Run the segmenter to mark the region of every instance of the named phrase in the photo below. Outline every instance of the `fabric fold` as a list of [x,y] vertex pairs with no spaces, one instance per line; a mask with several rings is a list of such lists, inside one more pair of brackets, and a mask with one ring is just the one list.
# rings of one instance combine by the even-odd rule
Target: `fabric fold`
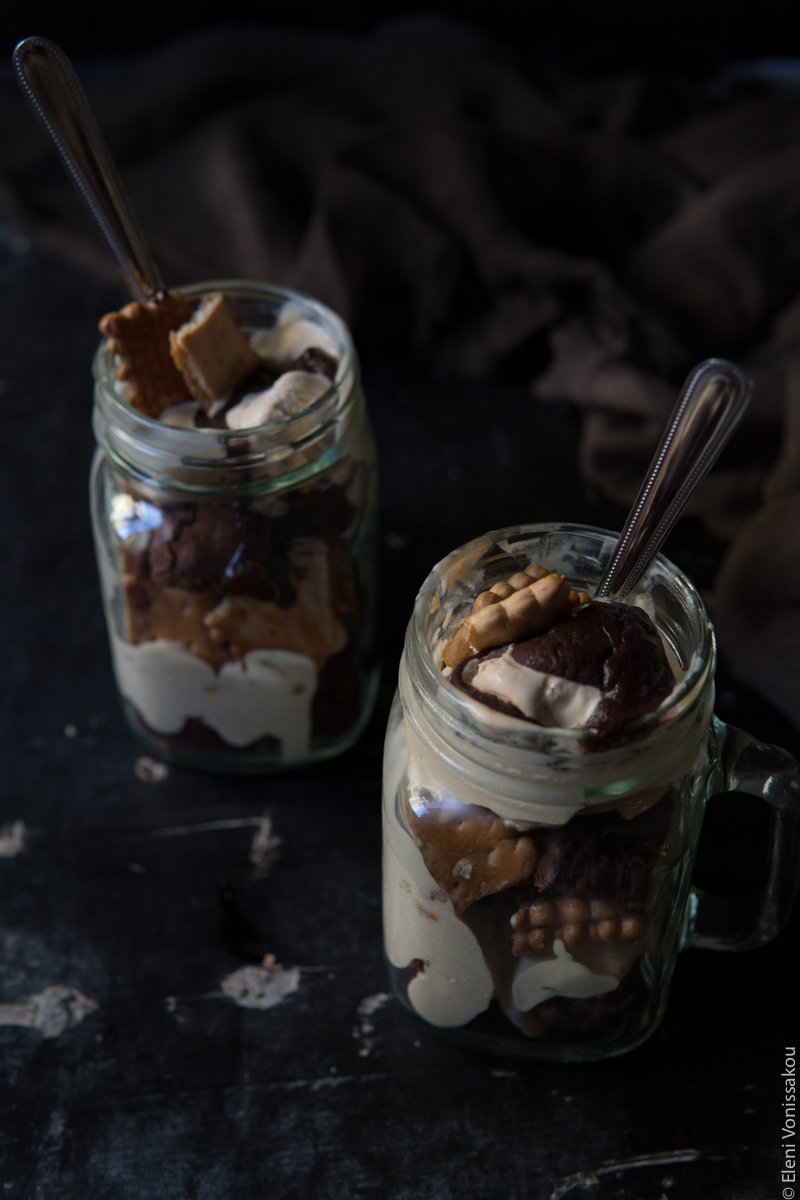
[[[631,503],[686,372],[704,356],[735,358],[755,379],[755,397],[745,426],[689,507],[715,537],[731,542],[713,593],[721,640],[734,669],[800,723],[800,700],[790,659],[800,642],[800,619],[792,608],[794,556],[800,488],[800,422],[796,393],[800,362],[800,87],[725,76],[699,81],[650,72],[594,78],[530,58],[527,51],[443,17],[397,19],[365,35],[251,25],[207,30],[85,76],[86,88],[166,279],[171,284],[224,277],[264,278],[315,294],[344,314],[364,352],[414,353],[440,373],[475,377],[528,363],[532,401],[569,400],[583,412],[580,465],[588,480],[620,505]],[[62,254],[89,271],[115,280],[115,268],[43,138],[36,132],[11,79],[0,82],[0,216],[44,249]],[[772,597],[744,586],[760,564]]]

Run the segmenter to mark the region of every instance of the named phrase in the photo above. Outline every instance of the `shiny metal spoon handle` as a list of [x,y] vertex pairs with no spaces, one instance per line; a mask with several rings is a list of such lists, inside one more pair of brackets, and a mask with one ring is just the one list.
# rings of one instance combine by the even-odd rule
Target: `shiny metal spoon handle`
[[163,281],[125,193],[109,151],[70,61],[60,48],[46,38],[30,37],[20,42],[14,50],[13,59],[20,85],[44,129],[53,140],[71,178],[111,247],[131,294],[142,304],[164,292]]
[[739,367],[723,359],[708,359],[694,369],[687,379],[668,424],[662,441],[651,463],[644,483],[613,552],[597,593],[598,597],[611,598],[628,594],[650,565],[695,489],[708,472],[743,415],[750,398],[752,383]]

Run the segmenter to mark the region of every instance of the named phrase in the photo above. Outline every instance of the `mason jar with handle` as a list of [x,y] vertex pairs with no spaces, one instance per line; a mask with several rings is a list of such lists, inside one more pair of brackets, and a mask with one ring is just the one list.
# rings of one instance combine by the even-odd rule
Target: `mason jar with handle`
[[376,692],[377,668],[373,645],[375,590],[376,462],[355,350],[345,323],[321,302],[282,288],[244,281],[220,281],[179,289],[190,305],[221,292],[268,369],[313,354],[328,374],[304,374],[314,388],[307,404],[254,427],[196,426],[191,403],[152,417],[130,406],[105,341],[94,358],[96,453],[91,484],[94,533],[114,671],[129,723],[155,755],[222,772],[259,772],[295,766],[335,756],[355,741],[369,716]]
[[[493,532],[459,549],[434,568],[417,597],[400,667],[399,689],[389,718],[384,765],[384,930],[393,990],[402,1003],[428,1026],[471,1044],[539,1059],[585,1061],[624,1053],[648,1038],[662,1018],[677,955],[684,946],[747,950],[773,939],[788,916],[798,883],[800,776],[791,756],[725,725],[713,716],[715,649],[713,629],[696,589],[667,559],[659,556],[630,598],[653,618],[677,681],[661,705],[608,738],[588,739],[586,729],[545,727],[507,718],[455,686],[440,669],[443,647],[479,592],[535,561],[563,574],[574,588],[593,595],[617,536],[579,525],[524,525]],[[692,888],[692,871],[707,798],[733,789],[756,794],[773,807],[767,887],[744,908]]]

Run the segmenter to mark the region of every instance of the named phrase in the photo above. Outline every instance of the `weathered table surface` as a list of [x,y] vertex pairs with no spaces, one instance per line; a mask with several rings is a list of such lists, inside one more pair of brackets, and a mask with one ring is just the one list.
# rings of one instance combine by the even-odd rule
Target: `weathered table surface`
[[[783,1048],[795,1041],[797,1000],[788,982],[798,923],[769,948],[743,956],[688,952],[680,962],[667,1019],[648,1046],[601,1066],[544,1066],[475,1056],[427,1033],[388,999],[380,941],[379,800],[381,741],[403,633],[416,589],[434,560],[475,533],[520,519],[566,519],[618,526],[622,513],[583,492],[573,463],[578,420],[566,406],[535,405],[523,383],[431,383],[406,363],[366,363],[365,378],[382,458],[382,633],[386,679],[375,718],[361,744],[334,764],[277,777],[227,780],[173,767],[163,781],[146,782],[134,772],[141,751],[125,726],[114,691],[96,580],[86,498],[91,453],[89,365],[98,318],[120,295],[6,237],[0,253],[0,306],[3,450],[2,489],[3,688],[0,912],[0,1195],[19,1198],[110,1200],[249,1197],[538,1200],[585,1193],[593,1198],[751,1200],[778,1197]],[[242,1008],[224,994],[220,982],[267,951],[300,970],[300,988],[268,1012]],[[766,705],[727,680],[719,695],[722,714],[797,752],[797,737]],[[674,535],[671,553],[701,584],[707,583],[720,549],[690,526]],[[75,990],[96,1005],[58,1032],[44,1009],[25,1000],[58,986]],[[729,850],[734,872],[748,870],[750,836]],[[712,876],[720,853],[705,859]]]

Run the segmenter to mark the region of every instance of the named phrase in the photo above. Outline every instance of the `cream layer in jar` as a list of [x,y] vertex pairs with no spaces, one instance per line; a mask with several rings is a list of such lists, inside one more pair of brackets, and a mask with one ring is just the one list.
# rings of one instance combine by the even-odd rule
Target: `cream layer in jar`
[[[658,921],[656,880],[677,855],[671,785],[689,769],[698,751],[691,717],[656,749],[618,746],[627,723],[668,701],[685,672],[644,611],[650,605],[644,593],[636,605],[604,606],[559,584],[563,600],[535,620],[513,624],[514,603],[521,612],[527,602],[523,594],[554,574],[542,569],[517,572],[495,589],[500,598],[473,605],[473,613],[512,598],[513,639],[483,643],[479,626],[455,662],[451,650],[471,616],[441,623],[448,631],[434,647],[435,662],[464,694],[464,705],[476,729],[526,732],[532,727],[586,730],[584,747],[574,746],[584,761],[580,785],[569,786],[564,762],[548,750],[546,737],[526,755],[525,770],[505,780],[502,795],[491,772],[451,751],[452,732],[420,719],[405,667],[401,667],[400,695],[386,747],[385,924],[387,957],[404,978],[408,1004],[429,1023],[442,1028],[464,1026],[486,1011],[495,997],[505,1017],[526,1036],[539,1037],[565,1025],[599,1030],[628,1005],[652,924]],[[628,752],[628,774],[645,785],[609,801],[608,790]],[[620,702],[618,682],[638,671],[644,683]],[[578,664],[564,651],[565,636],[577,644]],[[500,629],[506,617],[497,611],[491,620]],[[614,739],[614,756],[603,752]]]
[[[125,477],[107,504],[122,575],[122,615],[111,630],[112,658],[118,685],[135,723],[166,741],[236,748],[273,745],[286,763],[307,758],[313,738],[337,736],[359,718],[360,686],[354,638],[362,601],[351,547],[367,512],[372,467],[355,443],[298,485],[229,499],[163,493]],[[248,454],[247,432],[269,426],[291,430],[284,455],[274,456],[282,475],[300,471],[321,449],[298,447],[307,426],[313,432],[315,409],[339,382],[341,367],[335,338],[296,301],[284,302],[270,328],[242,329],[222,292],[211,292],[195,306],[171,292],[154,318],[159,328],[146,331],[158,369],[141,353],[141,325],[149,319],[148,308],[133,304],[100,322],[116,366],[118,398],[162,425],[190,432],[185,453],[198,456],[194,440],[208,431],[209,447],[229,456]],[[231,439],[219,441],[223,430],[231,430]]]

